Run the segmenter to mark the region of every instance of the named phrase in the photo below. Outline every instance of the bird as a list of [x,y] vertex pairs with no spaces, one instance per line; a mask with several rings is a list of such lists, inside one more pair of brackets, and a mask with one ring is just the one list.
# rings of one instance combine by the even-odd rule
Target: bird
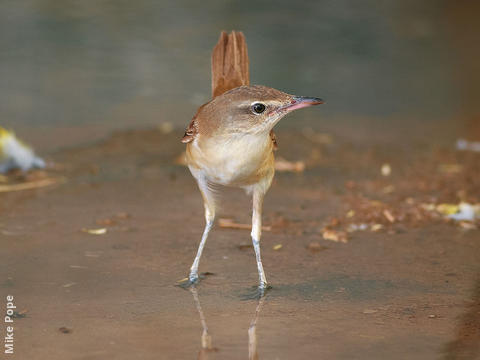
[[274,160],[274,151],[277,147],[277,141],[272,129],[284,116],[295,110],[324,103],[322,99],[315,97],[296,96],[262,85],[250,85],[248,52],[245,37],[242,32],[233,31],[229,34],[222,31],[218,42],[213,50],[211,62],[212,80],[212,99],[199,108],[187,128],[181,141],[186,144],[185,158],[187,166],[197,183],[203,199],[205,220],[205,225],[199,246],[188,277],[188,283],[192,285],[199,281],[198,270],[200,260],[206,241],[214,223],[217,205],[216,193],[218,186],[243,188],[252,198],[252,225],[251,236],[256,258],[259,281],[258,289],[262,295],[269,286],[266,277],[261,258],[260,245],[262,225],[262,209],[264,197],[270,186],[275,173]]

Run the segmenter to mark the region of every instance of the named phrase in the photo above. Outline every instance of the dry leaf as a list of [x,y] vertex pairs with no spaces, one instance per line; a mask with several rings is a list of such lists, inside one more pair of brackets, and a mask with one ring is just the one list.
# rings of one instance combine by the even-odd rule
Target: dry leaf
[[116,224],[117,223],[113,220],[109,218],[104,218],[106,219],[100,219],[96,220],[96,224],[98,225],[111,226]]
[[107,233],[107,229],[106,228],[102,228],[92,229],[82,228],[81,230],[86,233],[96,235],[102,235]]
[[73,330],[69,328],[65,327],[61,327],[58,329],[61,333],[68,334],[69,334],[73,332]]
[[393,223],[395,222],[395,218],[391,213],[389,210],[385,209],[383,212],[383,214],[389,222]]
[[[236,223],[233,219],[225,218],[219,218],[218,221],[218,225],[223,228],[241,229],[250,230],[251,230],[251,226],[250,224],[246,224]],[[262,230],[265,231],[271,231],[271,226],[262,226]]]
[[63,183],[67,180],[64,178],[47,178],[44,179],[16,184],[12,184],[0,185],[0,192],[8,192],[26,190],[34,189],[62,183]]
[[307,249],[312,252],[320,252],[320,251],[328,249],[327,247],[323,246],[318,242],[312,242],[308,244]]
[[459,225],[462,229],[467,230],[473,230],[477,229],[477,227],[474,223],[465,221],[461,221],[460,223],[459,221]]
[[245,250],[248,249],[253,248],[253,245],[251,244],[240,244],[236,246],[238,247],[237,248],[241,250]]
[[385,186],[382,190],[382,193],[387,194],[389,194],[395,191],[395,186],[393,185],[389,185]]
[[275,244],[277,245],[273,246],[273,250],[279,250],[284,246],[281,244]]
[[436,211],[444,215],[452,215],[458,213],[460,209],[459,206],[460,205],[443,203],[436,206]]
[[347,237],[347,233],[342,231],[330,230],[325,230],[322,235],[325,240],[330,240],[330,241],[346,243],[348,241]]
[[126,219],[131,217],[131,215],[125,212],[120,212],[115,215],[118,219]]
[[392,171],[390,164],[386,163],[381,166],[381,174],[386,177],[391,175],[391,171]]
[[457,164],[440,164],[438,168],[439,172],[447,174],[455,174],[460,173],[463,169],[463,165]]
[[291,162],[286,160],[286,159],[280,157],[275,160],[275,170],[279,171],[292,172],[303,172],[305,169],[305,164],[303,161]]
[[349,210],[346,215],[347,218],[350,218],[354,216],[355,215],[355,211],[353,210]]

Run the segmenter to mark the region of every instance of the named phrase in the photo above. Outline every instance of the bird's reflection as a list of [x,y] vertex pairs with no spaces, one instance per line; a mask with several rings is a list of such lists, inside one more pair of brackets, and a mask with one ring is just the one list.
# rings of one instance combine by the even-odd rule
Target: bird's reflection
[[[208,327],[206,321],[199,299],[197,289],[193,286],[190,288],[200,319],[202,327],[201,344],[201,349],[198,356],[198,360],[207,360],[210,352],[217,352],[217,348],[212,346],[212,338],[208,331]],[[251,321],[248,331],[248,346],[249,360],[258,360],[257,341],[256,328],[258,319],[264,303],[265,301],[265,295],[259,298],[255,311],[255,313]]]

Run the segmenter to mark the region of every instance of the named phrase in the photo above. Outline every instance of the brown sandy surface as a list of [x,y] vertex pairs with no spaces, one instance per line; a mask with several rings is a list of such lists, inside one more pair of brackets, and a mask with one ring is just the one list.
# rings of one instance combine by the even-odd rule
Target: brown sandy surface
[[[46,175],[67,177],[66,183],[39,189],[0,194],[0,294],[13,295],[20,317],[14,319],[15,352],[11,359],[246,359],[249,352],[249,328],[256,315],[257,300],[249,298],[257,279],[254,255],[247,230],[215,228],[210,236],[200,266],[200,272],[212,272],[197,287],[199,304],[192,293],[174,285],[187,274],[203,229],[202,200],[188,169],[174,162],[183,149],[176,133],[164,134],[157,130],[137,130],[114,134],[105,141],[86,146],[54,152],[50,157],[58,165]],[[263,221],[273,229],[263,233],[262,244],[264,264],[272,288],[267,294],[256,319],[256,351],[259,359],[471,359],[480,358],[480,230],[469,230],[427,212],[415,215],[423,204],[479,200],[478,171],[479,156],[422,145],[360,144],[296,133],[279,132],[280,157],[304,161],[307,169],[302,173],[279,172],[266,199]],[[221,216],[243,223],[249,223],[250,200],[239,190],[228,190],[223,197]],[[202,324],[197,307],[200,303],[212,343],[212,349],[201,349]],[[357,222],[383,225],[375,231],[347,232],[348,225]],[[347,243],[324,240],[322,235],[327,230],[346,232]],[[393,173],[387,178],[379,173],[382,163],[390,163]],[[95,235],[81,230],[107,228],[106,234]],[[443,163],[460,165],[452,171],[439,166]],[[386,208],[394,217],[393,223],[383,215]],[[250,348],[253,353],[254,335],[250,330]]]

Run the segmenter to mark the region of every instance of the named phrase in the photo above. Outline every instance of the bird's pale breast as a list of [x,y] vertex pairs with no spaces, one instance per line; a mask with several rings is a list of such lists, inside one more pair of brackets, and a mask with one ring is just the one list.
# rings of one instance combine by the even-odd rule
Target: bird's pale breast
[[189,167],[198,173],[204,176],[211,182],[222,185],[233,186],[246,186],[257,183],[262,180],[266,180],[270,181],[273,176],[274,170],[273,144],[268,134],[239,134],[226,137],[217,136],[206,139],[199,137],[187,145],[187,149],[186,156]]

